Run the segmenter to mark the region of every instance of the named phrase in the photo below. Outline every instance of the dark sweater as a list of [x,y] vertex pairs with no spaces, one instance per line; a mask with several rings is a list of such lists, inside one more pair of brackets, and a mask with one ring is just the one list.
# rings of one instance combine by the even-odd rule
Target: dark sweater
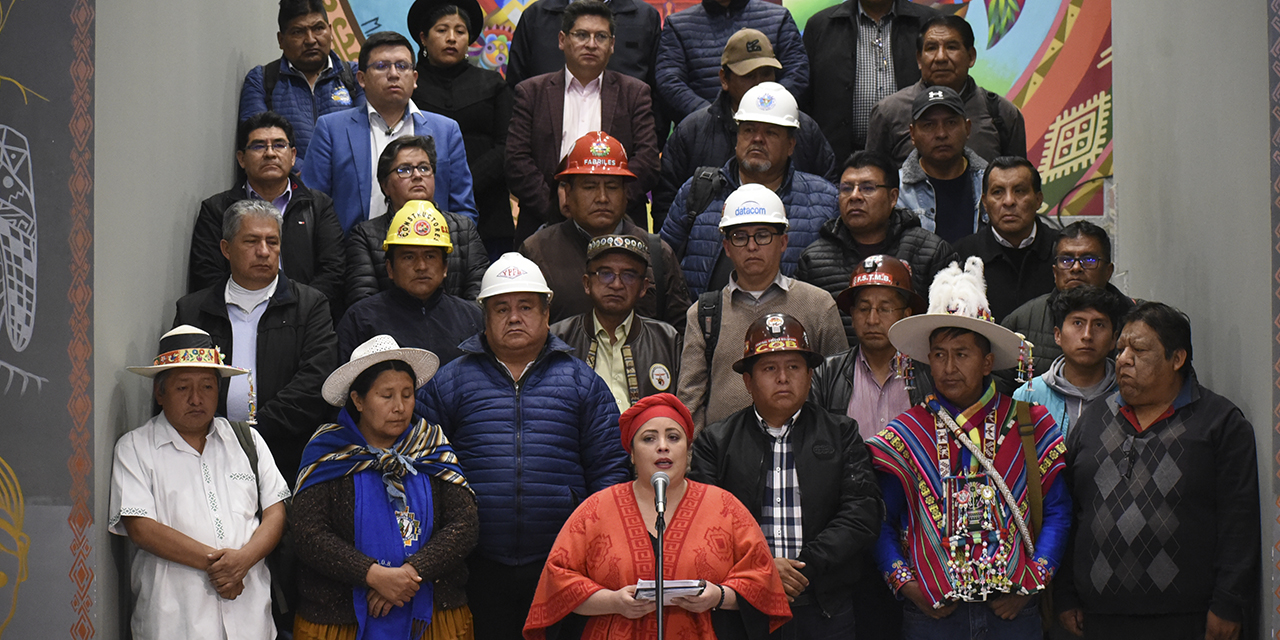
[[[365,577],[374,560],[354,547],[355,490],[352,476],[347,476],[307,488],[295,497],[290,525],[299,560],[297,582],[299,589],[298,615],[315,624],[344,625],[357,623],[354,607],[367,605],[354,602],[353,586],[366,586]],[[453,609],[467,604],[465,587],[468,575],[465,559],[478,540],[478,519],[475,498],[468,488],[432,477],[431,481],[434,509],[434,528],[430,540],[408,559],[425,582],[434,582],[434,602],[439,609]]]
[[1057,609],[1083,608],[1087,613],[1121,615],[1166,615],[1210,610],[1228,621],[1241,621],[1257,602],[1260,532],[1260,510],[1254,436],[1250,423],[1233,403],[1200,385],[1191,372],[1168,415],[1139,433],[1121,413],[1122,399],[1119,392],[1087,405],[1067,436],[1066,483],[1075,509],[1075,527],[1058,577],[1054,580]]

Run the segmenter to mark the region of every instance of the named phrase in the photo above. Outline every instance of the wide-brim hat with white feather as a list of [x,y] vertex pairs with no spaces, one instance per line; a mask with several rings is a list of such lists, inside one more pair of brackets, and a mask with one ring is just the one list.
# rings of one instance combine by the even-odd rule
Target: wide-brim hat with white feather
[[1024,342],[1022,337],[993,321],[986,294],[982,260],[977,257],[971,257],[966,261],[963,271],[955,261],[936,275],[929,291],[929,305],[927,313],[904,318],[890,327],[888,334],[890,341],[898,351],[920,362],[928,362],[931,335],[937,328],[954,327],[969,330],[986,337],[990,342],[994,359],[993,368],[997,370],[1017,367]]
[[152,378],[164,371],[179,368],[198,368],[211,369],[223,378],[247,374],[248,370],[225,365],[225,358],[214,344],[210,335],[199,328],[189,325],[181,325],[172,329],[160,338],[158,352],[151,365],[125,367],[128,371]]
[[440,359],[429,350],[410,348],[401,348],[392,336],[383,334],[371,338],[354,349],[348,362],[337,368],[325,381],[322,388],[322,396],[330,405],[342,407],[346,404],[352,382],[365,370],[378,363],[393,360],[405,361],[413,369],[415,376],[415,390],[428,382],[438,369]]

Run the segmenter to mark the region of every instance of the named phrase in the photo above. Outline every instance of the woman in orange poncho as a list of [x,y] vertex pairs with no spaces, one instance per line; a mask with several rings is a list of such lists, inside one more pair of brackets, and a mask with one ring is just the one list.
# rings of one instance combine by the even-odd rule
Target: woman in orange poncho
[[643,399],[622,415],[620,425],[623,446],[630,454],[639,479],[602,490],[583,502],[562,528],[546,562],[523,633],[528,640],[576,637],[580,626],[582,640],[656,638],[655,603],[635,600],[635,585],[639,579],[655,580],[656,512],[650,476],[660,470],[671,477],[667,497],[664,575],[665,580],[702,579],[707,583],[701,595],[677,598],[664,611],[665,635],[669,640],[764,638],[792,617],[782,585],[759,525],[735,497],[717,487],[685,480],[694,426],[688,410],[674,395],[661,394]]

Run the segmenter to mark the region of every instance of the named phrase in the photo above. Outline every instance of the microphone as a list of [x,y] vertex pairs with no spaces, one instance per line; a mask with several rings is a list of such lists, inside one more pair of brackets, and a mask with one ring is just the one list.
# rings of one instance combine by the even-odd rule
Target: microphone
[[669,482],[669,476],[664,472],[659,471],[654,473],[651,477],[651,482],[655,492],[655,507],[658,514],[661,515],[665,514],[666,502],[667,504],[666,493]]

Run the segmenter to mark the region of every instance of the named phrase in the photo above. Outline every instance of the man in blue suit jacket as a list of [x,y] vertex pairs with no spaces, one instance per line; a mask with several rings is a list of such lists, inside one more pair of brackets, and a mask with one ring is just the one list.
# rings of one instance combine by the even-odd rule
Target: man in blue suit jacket
[[416,84],[417,73],[413,68],[414,55],[409,41],[395,32],[381,32],[369,36],[361,50],[356,77],[364,92],[368,105],[322,116],[317,122],[302,177],[307,186],[330,195],[345,234],[357,223],[385,213],[385,201],[374,179],[374,163],[383,148],[393,139],[409,135],[429,136],[434,139],[437,152],[435,176],[437,207],[478,220],[462,134],[455,120],[432,113],[419,111],[410,99]]

